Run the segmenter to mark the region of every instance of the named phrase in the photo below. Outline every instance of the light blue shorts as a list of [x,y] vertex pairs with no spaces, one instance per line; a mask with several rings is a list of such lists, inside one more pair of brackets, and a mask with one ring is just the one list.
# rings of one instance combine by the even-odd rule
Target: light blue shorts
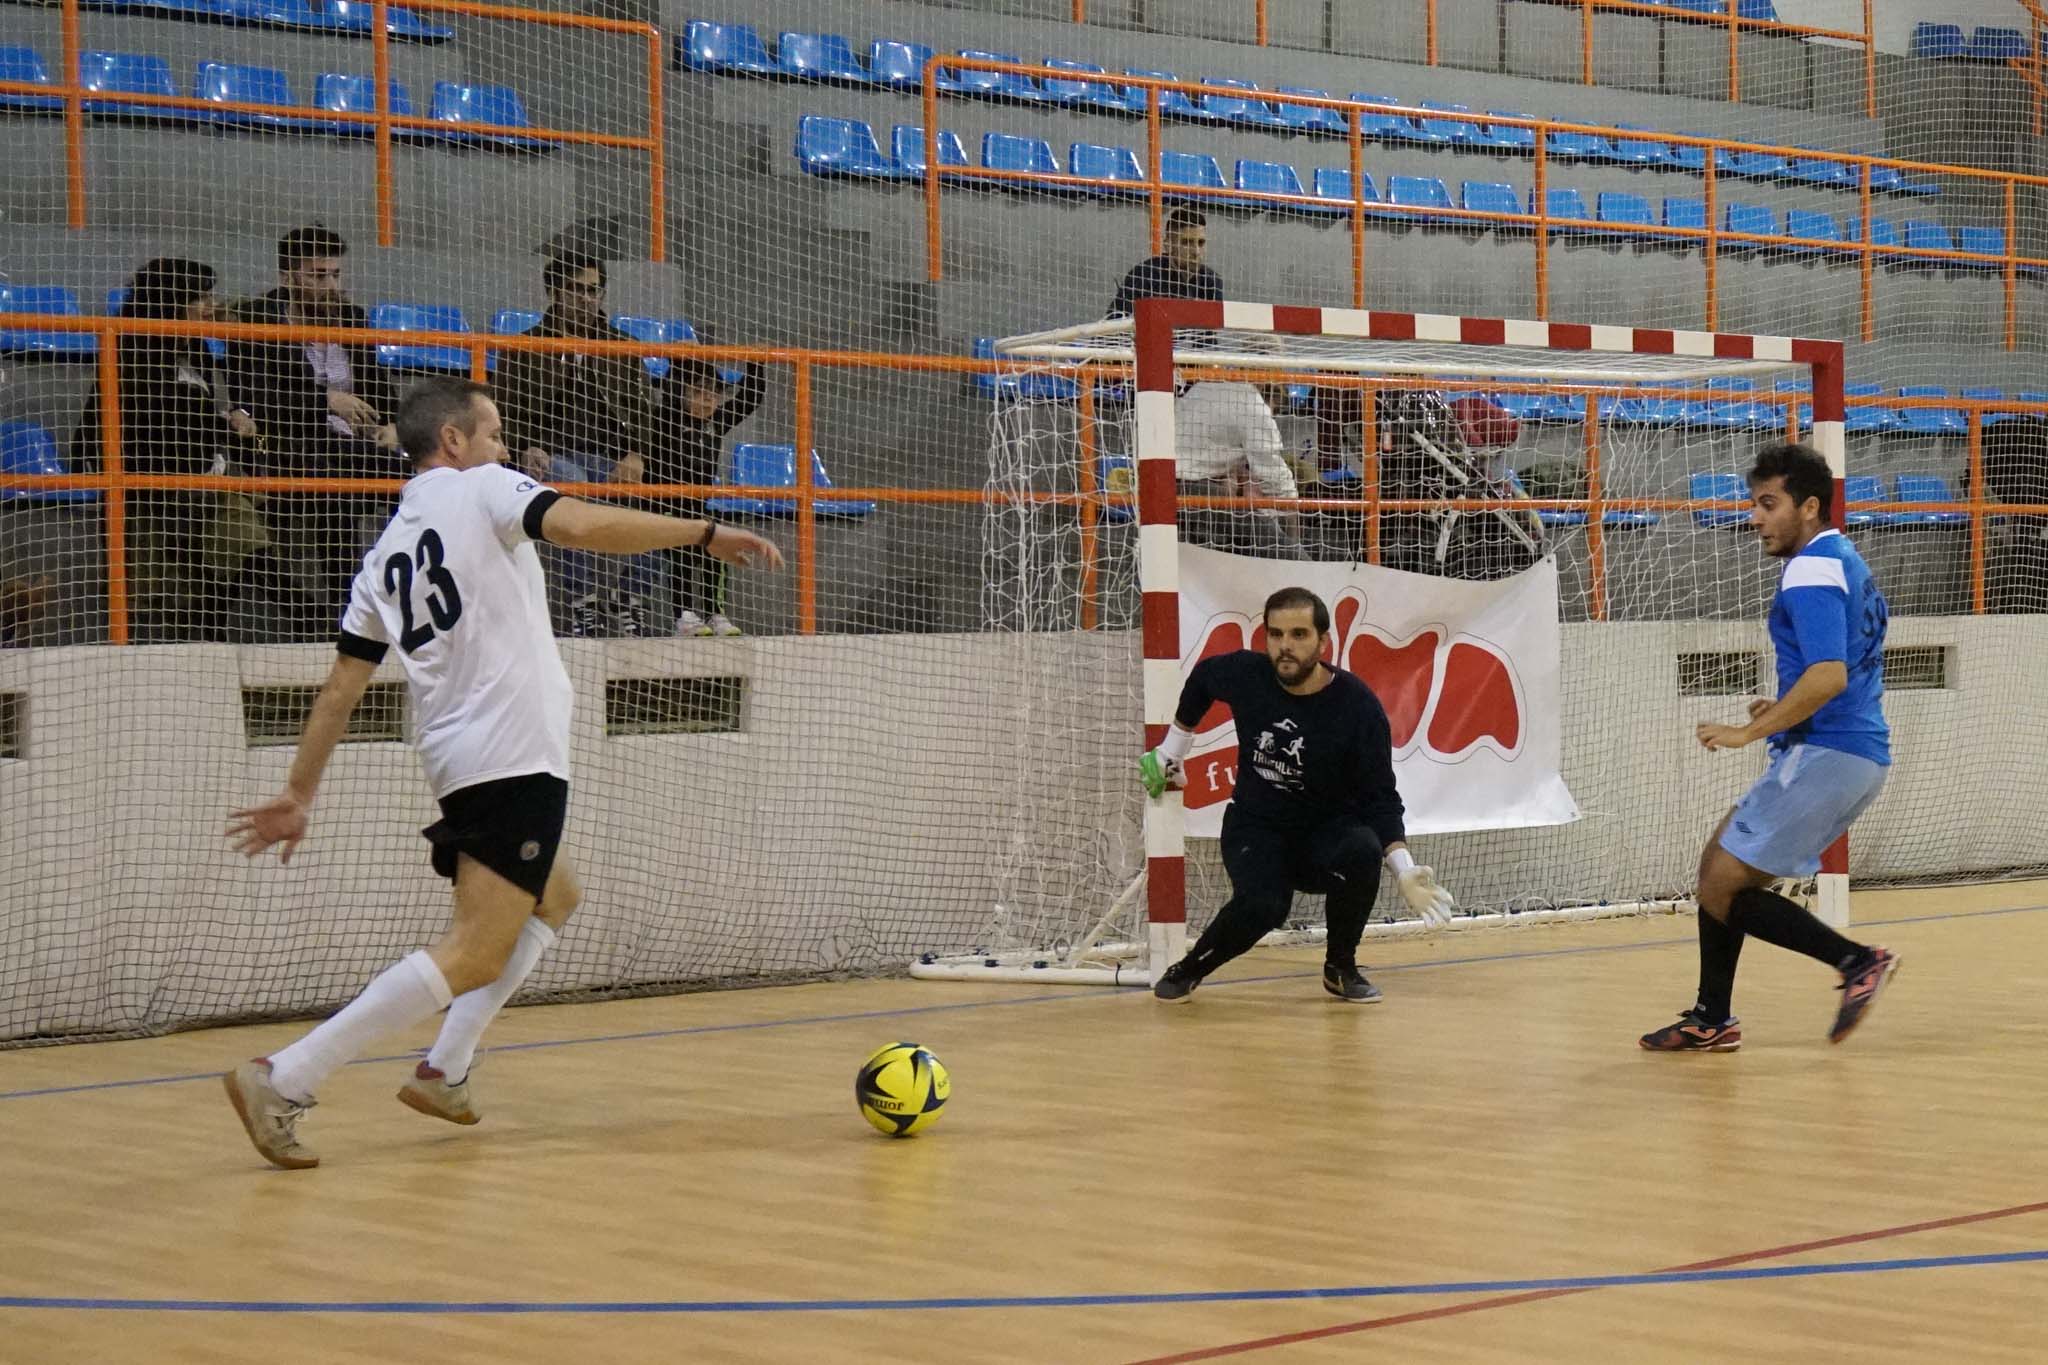
[[1719,841],[1722,848],[1751,867],[1778,877],[1808,877],[1819,871],[1821,855],[1876,798],[1890,769],[1867,758],[1828,748],[1799,743],[1773,756],[1766,771],[1737,804]]

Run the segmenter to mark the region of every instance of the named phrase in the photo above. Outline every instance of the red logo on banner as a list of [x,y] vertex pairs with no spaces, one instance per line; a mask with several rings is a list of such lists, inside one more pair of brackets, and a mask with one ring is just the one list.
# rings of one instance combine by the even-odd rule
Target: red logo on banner
[[[1393,747],[1398,758],[1417,752],[1437,761],[1457,761],[1484,747],[1511,761],[1518,756],[1527,727],[1523,704],[1525,692],[1513,660],[1492,642],[1468,636],[1450,638],[1445,626],[1427,626],[1402,641],[1363,620],[1365,598],[1356,588],[1344,590],[1333,607],[1332,631],[1323,658],[1339,661],[1373,690],[1388,714]],[[1193,755],[1188,762],[1185,804],[1191,811],[1228,800],[1234,787],[1238,751],[1234,745]],[[1242,649],[1264,650],[1264,625],[1243,614],[1217,615],[1203,629],[1195,661]],[[1211,736],[1231,720],[1229,708],[1217,702],[1197,725],[1197,737]]]

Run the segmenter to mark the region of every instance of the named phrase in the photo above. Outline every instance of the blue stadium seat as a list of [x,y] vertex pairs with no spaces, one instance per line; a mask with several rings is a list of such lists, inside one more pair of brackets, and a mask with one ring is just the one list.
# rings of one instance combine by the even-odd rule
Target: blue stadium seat
[[[1445,183],[1441,178],[1404,175],[1396,175],[1389,178],[1387,203],[1418,209],[1449,209],[1454,207]],[[1431,215],[1404,212],[1392,216],[1407,219],[1419,218]]]
[[[355,75],[327,72],[317,76],[312,108],[332,112],[375,114],[374,77],[367,75]],[[319,131],[335,136],[369,138],[375,135],[375,124],[366,122],[314,119],[305,121]],[[401,82],[394,79],[388,82],[388,104],[393,115],[412,118],[415,112],[408,90]],[[449,140],[439,131],[398,128],[392,132],[395,140],[431,142]]]
[[[1348,134],[1348,121],[1341,111],[1331,108],[1288,103],[1283,101],[1277,103],[1276,112],[1282,123],[1307,133],[1340,136]],[[1330,99],[1328,90],[1306,87],[1280,86],[1275,93]]]
[[1601,191],[1597,196],[1597,216],[1600,222],[1616,225],[1618,235],[1631,237],[1641,235],[1636,229],[1655,225],[1656,218],[1648,198],[1637,194],[1613,191]]
[[1731,505],[1726,508],[1702,508],[1692,511],[1696,525],[1705,528],[1726,528],[1746,525],[1749,519],[1747,487],[1742,476],[1734,473],[1694,473],[1689,478],[1689,499]]
[[[976,373],[973,380],[974,388],[985,397],[994,398],[1000,392],[1022,400],[1046,402],[1070,402],[1078,398],[1079,386],[1077,382],[1062,375],[1035,371],[1027,371],[1021,374],[1000,376],[986,372]],[[976,359],[993,360],[996,355],[996,337],[984,336],[973,339],[971,355]]]
[[1893,525],[1907,519],[1907,514],[1872,509],[1848,510],[1850,505],[1887,502],[1892,500],[1885,492],[1882,478],[1872,475],[1851,475],[1844,478],[1842,493],[1845,505],[1844,523],[1851,528],[1878,525]]
[[[460,307],[381,301],[372,305],[368,313],[369,327],[384,331],[467,332],[471,330]],[[439,370],[468,375],[472,366],[467,348],[445,345],[380,344],[375,348],[378,364],[395,368]]]
[[[0,81],[51,85],[51,79],[40,55],[32,48],[24,46],[0,46]],[[60,112],[64,104],[61,99],[19,94],[0,94],[0,110],[27,112]]]
[[[88,51],[80,54],[81,85],[86,90],[107,93],[139,93],[172,96],[179,94],[167,60],[157,56],[124,52]],[[184,121],[192,117],[184,111],[158,106],[123,103],[118,101],[87,99],[84,103],[85,112],[107,116]]]
[[[1900,429],[1907,434],[1942,436],[1960,435],[1967,431],[1968,423],[1965,413],[1959,408],[1902,407],[1899,411]],[[1945,386],[1901,386],[1897,391],[1900,398],[1945,399],[1952,396]]]
[[778,36],[776,66],[780,74],[791,79],[840,85],[869,86],[876,83],[863,67],[847,39],[839,34],[784,31]]
[[1852,190],[1860,185],[1860,171],[1849,163],[1817,158],[1797,158],[1792,160],[1786,173],[1788,178],[1805,183]]
[[1242,205],[1242,201],[1210,195],[1174,195],[1170,187],[1204,187],[1218,189],[1229,188],[1216,157],[1208,154],[1161,151],[1161,180],[1168,189],[1167,197],[1201,206]]
[[[1432,118],[1426,114],[1418,119],[1419,140],[1427,143],[1462,148],[1470,148],[1491,145],[1481,123],[1448,118]],[[1425,101],[1419,106],[1424,110],[1444,114],[1470,114],[1470,106],[1460,103],[1445,103]]]
[[[297,107],[286,74],[282,69],[203,61],[198,65],[192,94],[197,98],[215,102],[247,103],[292,108]],[[224,126],[257,127],[273,129],[319,128],[318,121],[283,116],[220,110],[208,113],[213,121]]]
[[[1088,179],[1127,182],[1142,185],[1146,178],[1145,172],[1134,150],[1129,147],[1076,142],[1069,145],[1069,174]],[[1092,186],[1087,192],[1100,197],[1125,197],[1142,194],[1142,190],[1119,190]]]
[[[1646,138],[1617,138],[1611,139],[1606,159],[1622,164],[1643,167],[1664,167],[1676,164],[1672,148],[1663,141]],[[1652,131],[1639,125],[1617,124],[1618,127],[1632,131]]]
[[[1955,230],[1956,248],[1961,251],[1988,257],[2003,257],[2006,252],[2006,238],[2003,228],[1986,226],[1964,226]],[[1948,262],[1952,268],[1973,269],[1986,269],[2001,272],[2005,269],[2003,260],[1989,260],[1980,265],[1973,262]]]
[[[734,447],[728,484],[738,487],[795,487],[797,483],[795,446],[746,443]],[[790,516],[797,512],[795,500],[748,497],[709,498],[705,506],[717,515]],[[821,500],[815,505],[819,516],[858,518],[871,514],[876,506],[873,501]],[[811,469],[814,488],[830,489],[833,485],[816,450],[811,451]]]
[[[1907,220],[1903,225],[1903,246],[1910,250],[1953,251],[1954,243],[1947,228],[1941,223],[1925,220]],[[1896,264],[1913,269],[1937,270],[1946,268],[1953,263],[1937,259],[1905,258]]]
[[[1638,394],[1619,398],[1603,398],[1598,402],[1602,418],[1626,425],[1669,427],[1678,425],[1685,417],[1686,403],[1681,399],[1656,397],[1652,394]],[[1645,381],[1637,382],[1633,387],[1644,390],[1668,389],[1680,386],[1674,381]]]
[[1810,400],[1813,389],[1811,380],[1778,380],[1773,387],[1776,395],[1789,397],[1798,402],[1798,421],[1802,429],[1810,429],[1812,422],[1812,405]]
[[[1708,222],[1705,202],[1702,197],[1679,196],[1664,198],[1662,206],[1662,222],[1667,227],[1704,230],[1708,228]],[[1687,238],[1668,239],[1681,246],[1690,247],[1698,244],[1699,239]]]
[[[1217,118],[1195,104],[1186,91],[1174,89],[1161,89],[1159,93],[1159,106],[1162,116],[1197,122],[1219,122]],[[1141,86],[1124,87],[1127,107],[1133,114],[1144,115],[1148,108],[1149,88]],[[1170,71],[1148,70],[1126,67],[1125,75],[1157,80],[1179,80],[1178,76]]]
[[[92,334],[49,330],[0,328],[0,353],[67,358],[87,358],[97,354],[97,339]],[[0,283],[0,313],[21,313],[68,317],[83,316],[76,292],[67,286]]]
[[724,24],[700,19],[688,21],[681,43],[682,64],[686,69],[717,74],[766,76],[776,74],[777,69],[757,31],[749,24]]
[[1716,149],[1716,167],[1720,172],[1746,178],[1759,179],[1789,178],[1791,165],[1782,155],[1765,152],[1732,152],[1724,148]]
[[[1490,145],[1501,150],[1533,154],[1536,141],[1536,129],[1511,125],[1488,124],[1487,135]],[[1493,109],[1488,111],[1490,116],[1513,119],[1526,119],[1530,116],[1517,111]]]
[[[1584,199],[1582,192],[1575,188],[1554,186],[1547,189],[1543,207],[1550,221],[1549,230],[1553,235],[1598,235],[1598,229],[1584,227],[1557,226],[1557,220],[1590,220],[1593,216]],[[1530,192],[1528,210],[1532,215],[1540,211],[1533,186]]]
[[484,83],[472,84],[436,80],[428,117],[451,127],[446,137],[466,145],[486,146],[525,152],[551,152],[553,144],[542,140],[503,134],[475,134],[459,131],[465,124],[518,128],[533,127],[520,94],[510,86]]
[[[1896,224],[1890,220],[1873,217],[1869,225],[1869,243],[1879,248],[1901,246],[1901,238]],[[1844,242],[1848,244],[1859,244],[1865,242],[1865,226],[1861,216],[1853,216],[1844,221]],[[1877,254],[1881,260],[1886,253],[1881,251]]]
[[[42,476],[64,476],[72,473],[52,436],[40,423],[16,420],[0,422],[0,474],[22,474]],[[99,497],[98,491],[91,489],[34,490],[23,488],[8,488],[0,492],[0,502],[29,502],[58,503],[91,501]]]
[[1897,192],[1906,196],[1923,197],[1938,197],[1944,192],[1938,182],[1906,180],[1902,178]]
[[[1886,166],[1871,166],[1871,180],[1873,191],[1879,193],[1903,193],[1904,177],[1896,167]],[[1852,169],[1852,173],[1855,177],[1854,183],[1860,186],[1860,169]]]
[[870,126],[866,122],[806,114],[800,118],[796,135],[795,152],[802,170],[811,175],[885,180],[898,178],[899,166],[881,153]]
[[1717,377],[1707,380],[1704,387],[1710,391],[1732,395],[1726,399],[1686,403],[1682,424],[1691,427],[1713,430],[1779,430],[1785,425],[1783,407],[1757,400],[1755,380],[1745,377]]
[[[1521,215],[1525,211],[1515,187],[1507,182],[1485,182],[1466,180],[1461,184],[1461,205],[1468,211]],[[1495,222],[1489,225],[1497,232],[1525,233],[1531,230],[1530,224]],[[1495,400],[1505,407],[1505,400],[1535,397],[1531,395],[1502,395]]]
[[1250,127],[1279,129],[1290,126],[1262,99],[1254,97],[1260,88],[1251,82],[1224,78],[1204,78],[1201,83],[1206,87],[1243,93],[1202,95],[1202,108],[1211,115],[1224,121]]
[[[1671,164],[1678,169],[1704,173],[1710,148],[1692,144],[1670,143]],[[1708,136],[1695,130],[1682,130],[1677,130],[1681,136],[1696,137]]]
[[[1295,168],[1290,163],[1240,159],[1236,164],[1237,189],[1246,192],[1303,196],[1307,194]],[[1344,211],[1339,206],[1320,204],[1287,204],[1253,201],[1270,212],[1279,214],[1302,213],[1317,215],[1340,214]]]
[[[658,345],[693,344],[698,340],[692,322],[679,318],[659,318],[636,315],[613,315],[610,320],[614,326],[635,340]],[[672,363],[667,356],[644,356],[643,365],[650,377],[657,381],[667,379]],[[731,383],[738,373],[721,370],[721,376]]]
[[902,91],[920,91],[923,86],[925,65],[936,53],[929,45],[882,39],[872,41],[869,56],[869,72],[874,82]]
[[[1043,139],[989,131],[984,135],[982,146],[982,166],[987,169],[1023,173],[1036,177],[1060,175],[1061,170],[1049,142]],[[1019,192],[1068,193],[1069,188],[1039,181],[1032,182],[1010,181],[995,182],[999,187]]]
[[[923,178],[928,168],[924,128],[920,125],[894,125],[892,136],[893,169],[889,172],[860,172],[864,175],[882,175],[891,174],[905,178]],[[943,166],[966,166],[970,164],[958,134],[942,128],[938,133],[938,165]]]
[[[1032,78],[1015,72],[940,67],[938,86],[942,92],[1015,102],[1035,104],[1045,102],[1045,96]],[[961,57],[976,60],[1021,63],[1023,58],[1016,54],[968,48],[959,51]]]
[[491,333],[497,335],[519,335],[531,330],[541,322],[544,313],[535,310],[513,309],[499,309],[493,315],[490,325]]
[[[1859,403],[1845,401],[1845,432],[1849,434],[1882,434],[1901,430],[1903,423],[1899,412],[1882,404]],[[1848,384],[1844,390],[1845,400],[1878,397],[1883,394],[1878,384]]]
[[1967,59],[2004,62],[2010,59],[2026,59],[2032,56],[2027,32],[2013,28],[1979,26],[1973,32],[1961,55]]
[[[1723,233],[1739,233],[1766,236],[1783,235],[1775,210],[1767,206],[1736,203],[1728,203],[1723,206],[1723,221],[1721,226]],[[1724,242],[1723,249],[1730,252],[1753,253],[1777,249],[1764,244],[1739,242]]]
[[1962,57],[1965,46],[1964,33],[1959,25],[1946,23],[1920,22],[1915,25],[1910,38],[1910,55],[1917,58],[1942,59]]
[[1550,132],[1546,144],[1547,155],[1566,159],[1603,160],[1611,159],[1612,149],[1608,139],[1598,135],[1574,133],[1559,130]]
[[[1418,130],[1411,116],[1381,113],[1361,112],[1360,117],[1362,137],[1369,139],[1376,138],[1385,141],[1416,140]],[[1350,100],[1361,104],[1402,105],[1402,101],[1393,96],[1368,92],[1353,91],[1349,96]]]
[[[1961,500],[1945,478],[1937,474],[1899,473],[1895,480],[1897,500],[1906,503],[1954,503]],[[1970,520],[1968,512],[1923,512],[1898,514],[1902,520],[1914,525],[1937,526],[1955,526],[1965,524]]]
[[[365,0],[223,0],[222,8],[236,18],[252,18],[270,25],[367,37],[373,35],[375,23],[374,7]],[[454,30],[433,23],[408,10],[393,6],[387,8],[386,31],[389,36],[426,41],[442,41],[454,37]]]
[[[1121,112],[1125,110],[1124,97],[1117,88],[1106,81],[1047,77],[1042,86],[1047,99],[1069,107],[1086,106]],[[1066,59],[1047,57],[1043,65],[1075,73],[1077,77],[1106,75],[1102,65]]]
[[1370,172],[1361,172],[1361,182],[1355,194],[1351,173],[1348,169],[1323,167],[1315,170],[1313,176],[1313,188],[1316,196],[1348,205],[1360,199],[1367,204],[1381,203],[1379,192]]
[[[1657,512],[1613,509],[1603,512],[1602,526],[1609,529],[1647,528],[1659,524],[1661,517]],[[1591,520],[1587,511],[1572,509],[1539,509],[1537,516],[1543,526],[1553,528],[1583,526]],[[1515,496],[1525,498],[1530,495],[1519,474],[1512,469],[1508,471],[1507,480]]]
[[1841,224],[1830,214],[1798,209],[1787,210],[1783,234],[1815,245],[1788,246],[1781,249],[1789,253],[1810,254],[1828,252],[1843,240]]

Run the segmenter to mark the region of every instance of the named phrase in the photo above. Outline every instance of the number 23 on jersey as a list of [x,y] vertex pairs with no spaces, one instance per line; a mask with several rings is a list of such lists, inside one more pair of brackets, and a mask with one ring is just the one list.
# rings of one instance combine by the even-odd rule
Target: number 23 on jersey
[[[382,587],[400,608],[404,625],[398,643],[405,653],[412,654],[433,639],[437,632],[447,632],[457,624],[462,612],[462,601],[457,581],[444,562],[444,546],[438,531],[428,528],[423,530],[412,553],[393,553],[383,564]],[[424,580],[421,601],[427,620],[418,622],[414,594],[416,572]]]

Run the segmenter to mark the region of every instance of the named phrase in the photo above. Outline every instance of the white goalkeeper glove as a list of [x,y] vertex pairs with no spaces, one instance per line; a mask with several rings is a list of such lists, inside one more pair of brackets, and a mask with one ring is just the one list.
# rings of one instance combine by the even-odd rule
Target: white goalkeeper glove
[[1388,861],[1396,873],[1400,894],[1410,909],[1416,913],[1431,930],[1440,929],[1450,921],[1453,904],[1451,894],[1438,883],[1431,868],[1416,864],[1404,847],[1388,854]]

